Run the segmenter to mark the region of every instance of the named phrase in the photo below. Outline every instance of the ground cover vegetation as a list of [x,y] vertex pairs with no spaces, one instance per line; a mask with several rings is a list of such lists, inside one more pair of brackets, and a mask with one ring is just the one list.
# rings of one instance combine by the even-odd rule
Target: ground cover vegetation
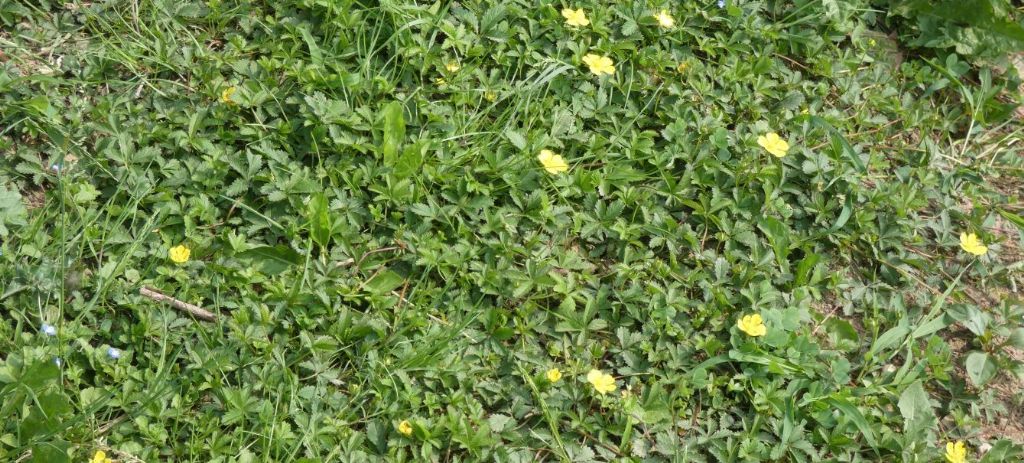
[[1018,58],[1021,14],[1009,0],[946,2],[875,0],[574,1],[236,0],[0,1],[0,460],[53,462],[416,461],[856,462],[1019,461],[1022,454],[1024,307],[1021,298],[1024,215]]

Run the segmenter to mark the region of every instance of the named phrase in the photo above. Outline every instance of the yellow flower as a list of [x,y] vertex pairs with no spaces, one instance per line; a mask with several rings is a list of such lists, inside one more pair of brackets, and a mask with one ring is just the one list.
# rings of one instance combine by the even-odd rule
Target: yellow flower
[[787,155],[790,145],[775,132],[769,132],[771,133],[757,137],[757,143],[763,148],[771,154],[779,158],[786,156]]
[[546,373],[546,377],[549,382],[553,383],[557,382],[562,378],[562,374],[558,368],[551,368]]
[[183,245],[179,245],[169,249],[168,254],[169,258],[174,262],[180,264],[184,263],[188,261],[190,256],[190,249]]
[[948,442],[946,445],[945,459],[950,463],[965,463],[967,460],[967,450],[964,443],[960,441],[954,442]]
[[584,11],[582,8],[575,10],[568,8],[564,8],[561,12],[562,16],[566,19],[565,23],[570,26],[580,27],[589,25],[590,21],[588,20]]
[[445,69],[449,72],[453,72],[452,73],[456,72],[461,69],[461,67],[459,63],[455,61],[450,61],[445,65]]
[[90,463],[113,463],[111,459],[106,456],[105,452],[101,450],[97,450],[94,455],[90,461]]
[[594,54],[587,54],[582,59],[583,62],[589,66],[589,70],[594,74],[600,76],[604,74],[611,75],[615,73],[614,63],[612,59],[608,57]]
[[408,437],[412,435],[413,431],[411,424],[408,420],[404,420],[399,423],[398,428],[398,432]]
[[497,93],[489,90],[484,93],[484,97],[487,101],[492,102],[494,102],[497,98]]
[[766,333],[766,327],[763,322],[762,317],[758,314],[754,314],[741,317],[737,324],[740,330],[752,337],[764,336]]
[[657,21],[660,27],[665,28],[672,28],[674,25],[674,19],[667,10],[662,10],[658,13],[653,16]]
[[978,256],[986,254],[988,249],[978,237],[973,233],[968,234],[962,232],[960,235],[960,245],[962,249],[971,254]]
[[612,392],[616,390],[616,386],[614,377],[601,371],[596,369],[591,369],[587,376],[588,383],[591,383],[595,390],[602,395]]
[[676,69],[678,73],[683,74],[687,71],[690,65],[688,61],[684,61],[679,63]]
[[440,78],[435,78],[434,81],[435,85],[442,86],[446,85],[447,83],[447,81],[443,78],[442,78],[438,77]]
[[546,171],[551,174],[558,174],[568,170],[568,165],[561,155],[556,154],[550,150],[541,150],[537,157],[540,162]]
[[232,100],[232,96],[236,91],[236,87],[232,86],[223,90],[221,94],[220,99],[223,103],[230,104],[234,104],[234,101]]

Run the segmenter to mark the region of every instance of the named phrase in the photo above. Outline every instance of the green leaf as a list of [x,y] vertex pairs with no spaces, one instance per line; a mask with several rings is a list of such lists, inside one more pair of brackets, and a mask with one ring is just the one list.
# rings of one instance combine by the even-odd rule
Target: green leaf
[[991,0],[911,0],[906,4],[915,14],[938,17],[952,22],[963,23],[998,34],[1005,40],[1024,46],[1024,26],[997,16]]
[[47,385],[60,377],[60,369],[52,361],[37,361],[27,368],[22,376],[18,378],[21,383],[35,393],[39,393]]
[[829,231],[833,232],[837,231],[843,227],[852,215],[853,205],[853,201],[851,196],[848,196],[845,201],[842,209],[840,215],[832,226]]
[[401,155],[393,167],[395,175],[399,178],[405,178],[413,176],[418,173],[422,166],[424,153],[427,151],[427,144],[423,141],[418,141],[409,145],[404,148]]
[[948,317],[943,314],[939,314],[939,315],[921,324],[914,329],[911,335],[914,339],[916,339],[933,334],[947,327],[951,321]]
[[487,421],[492,431],[501,432],[510,427],[514,427],[515,421],[513,417],[501,414],[493,414],[488,417]]
[[1024,451],[1022,451],[1021,446],[1014,443],[1008,440],[1001,439],[992,445],[991,449],[987,451],[979,463],[1000,463],[1014,461],[1020,461],[1020,457]]
[[789,272],[789,267],[788,258],[790,241],[788,229],[785,224],[773,217],[765,216],[758,221],[758,226],[765,234],[774,251],[776,259],[783,272]]
[[6,237],[9,233],[9,229],[4,225],[15,225],[22,226],[26,224],[27,210],[22,201],[22,198],[19,192],[15,190],[8,190],[4,187],[0,187],[0,237]]
[[322,51],[315,39],[307,27],[304,26],[297,28],[301,35],[309,50],[312,63],[318,66],[322,66],[324,61]]
[[818,116],[810,115],[805,115],[793,119],[797,122],[809,121],[812,125],[825,129],[829,133],[834,151],[838,154],[845,155],[850,162],[860,173],[866,174],[867,170],[862,160],[841,132],[824,119]]
[[521,134],[515,131],[509,129],[504,132],[505,137],[517,148],[521,150],[525,149],[527,145],[527,141],[525,137]]
[[831,318],[824,324],[828,332],[835,340],[848,342],[855,346],[859,345],[860,341],[859,335],[851,323],[845,320],[835,318]]
[[1024,349],[1024,327],[1018,327],[1012,331],[1011,335],[1007,339],[1008,344],[1016,348],[1020,349]]
[[68,453],[69,443],[62,440],[52,440],[48,441],[35,443],[32,447],[32,453],[29,462],[48,463],[68,463],[71,461]]
[[972,352],[967,357],[965,363],[965,368],[969,378],[974,385],[978,387],[983,386],[994,377],[997,371],[997,367],[994,361],[990,358],[989,354],[982,352]]
[[960,322],[976,336],[981,336],[985,334],[988,329],[991,317],[975,306],[971,305],[966,307],[966,317]]
[[792,91],[787,94],[785,98],[776,103],[775,108],[777,110],[794,110],[800,107],[804,102],[806,98],[805,98],[804,94],[798,91]]
[[911,421],[918,420],[929,416],[934,417],[934,413],[927,394],[923,387],[921,380],[917,380],[907,387],[900,396],[898,403],[898,407],[905,421]]
[[329,201],[324,193],[318,193],[311,196],[307,206],[307,214],[309,225],[310,237],[319,245],[323,248],[326,248],[330,242],[332,231],[332,218],[330,212]]
[[44,95],[37,95],[29,99],[24,102],[26,107],[34,110],[39,116],[50,116],[52,107],[48,98]]
[[379,273],[366,282],[365,287],[368,290],[372,293],[380,295],[388,294],[403,284],[404,284],[405,280],[401,275],[391,270],[387,270]]
[[238,254],[238,258],[249,261],[258,267],[262,272],[272,276],[283,272],[294,265],[299,265],[302,261],[302,257],[296,252],[289,247],[284,245],[277,245],[275,246],[262,246],[253,248]]
[[397,101],[392,101],[384,106],[381,111],[383,126],[383,140],[381,146],[381,152],[385,165],[392,167],[396,164],[398,150],[405,137],[405,131],[406,127],[403,112],[403,107],[401,103]]
[[1023,231],[1024,231],[1024,217],[1002,209],[997,209],[998,213],[1007,220],[1011,222]]
[[74,188],[75,192],[73,196],[73,199],[76,204],[84,205],[94,201],[101,194],[91,183],[84,183],[75,186]]
[[812,252],[807,252],[804,258],[800,262],[797,267],[794,286],[799,287],[807,284],[810,278],[810,275],[816,265],[820,260],[821,256]]
[[872,447],[877,446],[873,429],[869,424],[859,409],[846,399],[841,397],[832,397],[827,401],[843,413],[844,416],[851,420]]
[[906,318],[902,318],[898,325],[888,330],[878,337],[873,344],[866,355],[866,357],[872,357],[879,352],[886,350],[903,340],[911,332],[907,322]]

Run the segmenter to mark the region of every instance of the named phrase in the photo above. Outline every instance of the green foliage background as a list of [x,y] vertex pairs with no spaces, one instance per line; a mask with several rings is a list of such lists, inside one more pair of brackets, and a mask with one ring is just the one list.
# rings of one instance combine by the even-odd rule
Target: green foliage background
[[[997,395],[1023,373],[1015,349],[1024,348],[1024,305],[1020,302],[1022,226],[1019,96],[1013,71],[995,72],[958,47],[911,51],[899,40],[916,32],[902,20],[864,1],[643,2],[548,3],[522,0],[419,3],[402,0],[0,2],[0,372],[0,460],[80,461],[102,448],[119,461],[938,461],[946,441],[966,440],[974,460],[1017,460],[1021,447],[986,430],[1021,407],[1021,393]],[[146,285],[219,314],[217,322],[203,323],[137,294]],[[592,367],[612,373],[629,395],[597,396],[583,378]],[[776,130],[793,145],[788,156],[777,160],[755,144],[756,136]],[[592,51],[615,59],[615,77],[595,79],[579,61]],[[534,158],[542,148],[562,153],[571,166],[565,175],[549,176]],[[762,313],[769,335],[754,341],[734,328],[738,317]],[[978,259],[959,250],[959,233],[976,232],[990,249]],[[559,12],[564,5],[587,10],[590,27],[566,28]],[[167,260],[168,248],[183,243],[192,249],[192,261],[179,266]],[[673,30],[659,29],[652,15],[664,7],[677,19]],[[543,372],[558,367],[566,377],[551,385]],[[395,426],[408,419],[414,435],[401,436]],[[44,322],[58,328],[53,338],[39,331]]]

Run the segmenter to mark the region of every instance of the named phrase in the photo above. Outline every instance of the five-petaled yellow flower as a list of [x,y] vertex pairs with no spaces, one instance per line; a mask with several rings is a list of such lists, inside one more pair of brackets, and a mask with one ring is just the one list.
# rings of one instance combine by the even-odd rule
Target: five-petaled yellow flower
[[737,324],[738,328],[749,336],[757,337],[766,335],[766,327],[760,314],[754,314],[741,317]]
[[220,99],[223,103],[234,104],[234,101],[232,100],[232,96],[236,91],[236,87],[232,86],[224,89],[221,94]]
[[461,69],[461,65],[456,61],[449,61],[449,62],[445,64],[445,68],[448,72],[452,72],[452,73],[456,72]]
[[602,395],[612,392],[616,390],[615,378],[611,374],[606,374],[601,371],[596,369],[591,369],[587,376],[588,383],[591,383],[595,390]]
[[605,75],[613,75],[615,72],[614,62],[610,57],[593,54],[587,54],[582,59],[583,63],[588,65],[590,72],[598,76]]
[[549,382],[554,383],[559,381],[562,377],[561,371],[557,368],[553,368],[546,371],[546,377]]
[[660,27],[665,28],[672,28],[674,25],[674,19],[668,11],[663,9],[653,16],[657,21]]
[[112,459],[106,456],[105,452],[101,450],[97,450],[93,456],[89,463],[113,463]]
[[548,173],[555,175],[564,172],[568,170],[568,165],[561,155],[555,154],[553,151],[544,149],[540,151],[537,158]]
[[413,431],[411,424],[408,420],[404,420],[399,423],[398,428],[398,432],[408,437],[412,435]]
[[965,463],[967,460],[967,450],[964,443],[960,441],[954,442],[948,442],[946,445],[945,459],[950,463]]
[[190,249],[183,245],[179,245],[169,249],[168,254],[169,258],[174,262],[180,264],[184,263],[188,261],[190,256]]
[[960,245],[962,249],[969,253],[977,256],[981,256],[987,253],[988,247],[973,233],[960,233]]
[[787,141],[783,139],[775,132],[769,132],[771,133],[757,137],[757,143],[772,155],[779,158],[786,156],[790,147]]
[[565,19],[565,23],[570,26],[579,27],[586,26],[590,24],[583,9],[582,8],[575,10],[569,8],[565,8],[560,12]]
[[493,91],[489,90],[484,93],[484,97],[487,101],[492,102],[494,102],[497,98],[497,93]]

